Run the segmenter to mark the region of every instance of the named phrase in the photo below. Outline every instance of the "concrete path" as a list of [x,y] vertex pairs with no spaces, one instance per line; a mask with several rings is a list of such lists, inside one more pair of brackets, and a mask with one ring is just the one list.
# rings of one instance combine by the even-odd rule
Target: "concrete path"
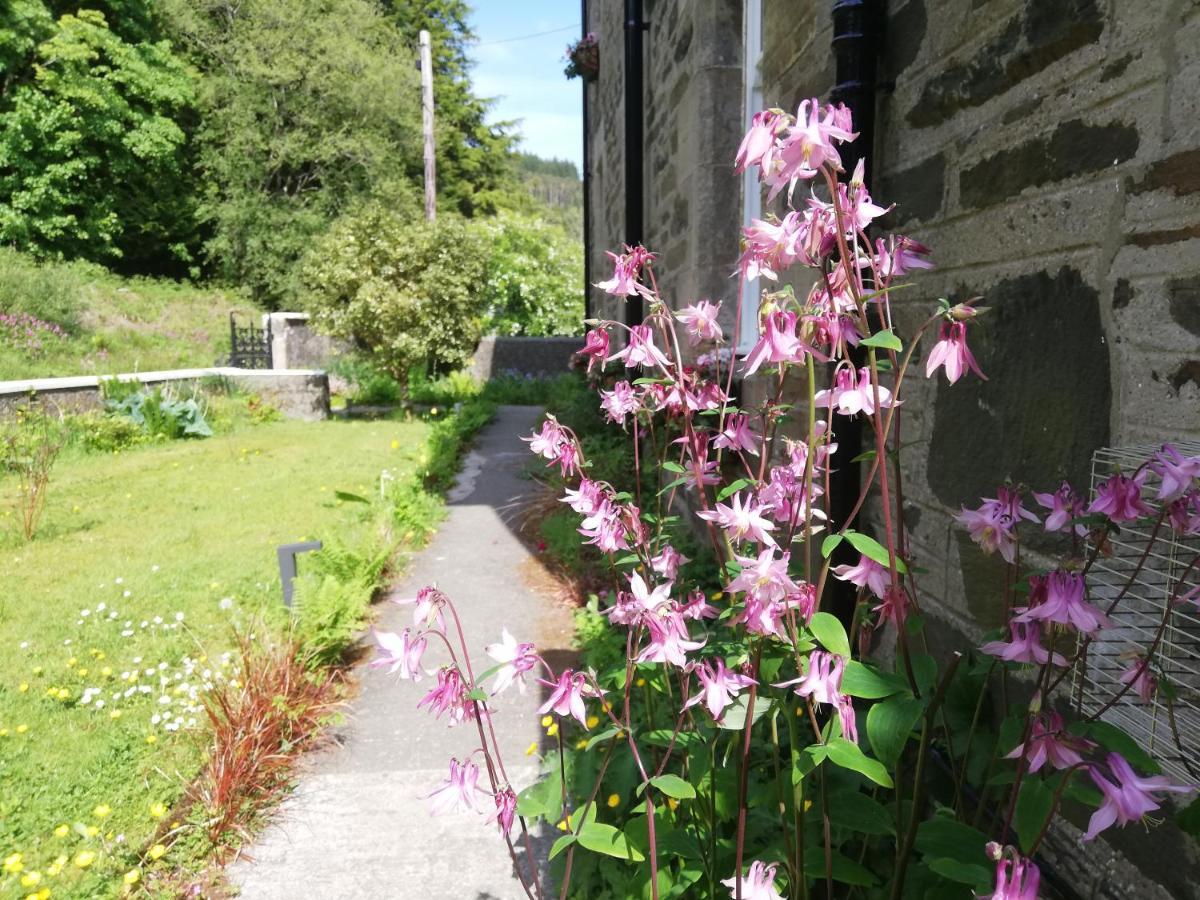
[[[347,725],[337,730],[335,746],[312,754],[302,764],[296,791],[281,805],[268,829],[226,872],[248,900],[297,900],[301,898],[422,898],[426,900],[507,900],[524,896],[496,827],[469,813],[430,817],[424,797],[445,779],[450,757],[466,758],[479,744],[474,726],[448,727],[415,706],[434,679],[413,684],[365,667],[357,670],[362,690],[352,701]],[[492,665],[481,648],[498,639],[505,625],[518,641],[532,640],[545,652],[569,647],[570,612],[552,597],[553,581],[518,539],[516,519],[534,484],[519,475],[530,456],[518,437],[529,433],[541,415],[536,407],[504,406],[480,435],[449,498],[448,517],[428,547],[415,557],[395,596],[413,596],[418,588],[434,582],[458,604],[477,673]],[[519,790],[536,778],[537,759],[524,754],[532,742],[545,740],[536,713],[543,692],[535,685],[522,697],[513,688],[499,699],[495,725],[510,777]],[[399,631],[411,622],[411,608],[388,604],[382,606],[378,628]],[[446,654],[430,651],[425,658],[426,669],[446,659]]]

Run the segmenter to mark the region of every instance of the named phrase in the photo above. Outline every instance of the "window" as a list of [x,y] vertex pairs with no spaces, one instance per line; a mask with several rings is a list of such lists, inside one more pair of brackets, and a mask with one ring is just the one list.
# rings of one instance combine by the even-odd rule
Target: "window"
[[[762,0],[745,0],[743,28],[743,81],[744,85],[743,112],[744,131],[749,129],[753,115],[762,109],[764,103],[761,77],[762,47]],[[758,339],[758,312],[759,282],[755,280],[744,283],[737,353],[746,354]],[[762,217],[762,194],[756,174],[752,170],[743,174],[742,196],[742,225],[749,225],[751,220]]]

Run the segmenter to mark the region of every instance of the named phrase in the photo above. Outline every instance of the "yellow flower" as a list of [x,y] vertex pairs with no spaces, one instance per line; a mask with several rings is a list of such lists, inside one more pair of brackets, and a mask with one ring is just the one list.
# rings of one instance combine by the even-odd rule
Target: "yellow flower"
[[140,870],[134,869],[125,873],[123,877],[124,884],[131,886],[136,884],[141,879]]
[[5,728],[0,728],[0,737],[7,737],[9,733],[9,729]]
[[577,741],[575,746],[577,750],[582,750],[586,748],[588,743],[587,739],[582,738]]
[[430,411],[430,412],[432,416],[436,416],[440,413],[437,407],[432,407]]
[[70,698],[71,694],[70,690],[66,688],[60,688],[57,692],[57,698],[60,700],[67,700]]
[[813,800],[805,799],[803,808],[805,812],[808,812],[811,808],[813,804]]
[[42,876],[40,872],[36,871],[30,871],[21,877],[20,882],[23,887],[34,887],[41,882]]
[[114,709],[110,713],[110,718],[114,720],[119,719],[122,715],[122,711]]
[[160,843],[157,843],[150,848],[147,853],[148,857],[153,860],[159,860],[167,851],[166,846]]
[[147,744],[152,745],[156,743],[158,739],[156,735],[152,734],[146,735],[145,741]]
[[23,868],[22,858],[22,854],[18,852],[12,854],[5,858],[3,865],[3,869],[6,873],[13,874],[20,872]]
[[94,817],[101,819],[105,818],[111,814],[111,808],[106,803],[95,806],[92,812]]
[[84,869],[93,864],[98,854],[92,850],[84,850],[76,854],[73,861],[74,865],[79,868]]
[[78,661],[76,657],[70,657],[65,665],[69,668],[74,667]]
[[594,728],[598,725],[600,720],[598,716],[594,715],[589,715],[586,720],[586,725],[588,729]]
[[47,874],[51,877],[57,877],[61,872],[63,867],[63,863],[55,862],[47,866]]
[[86,677],[88,673],[88,669],[86,667],[82,667],[78,669],[78,675],[81,677]]
[[538,748],[538,741],[532,741],[525,751],[525,755],[528,756],[535,754]]
[[167,813],[167,807],[163,802],[159,801],[151,804],[149,808],[149,814],[154,818],[161,818]]
[[94,837],[98,835],[100,830],[97,826],[91,825],[92,826],[87,826],[86,831],[88,837]]
[[557,735],[559,731],[558,723],[552,723],[546,730],[547,736],[553,737]]
[[390,446],[392,450],[396,450],[400,448],[400,443],[398,439],[392,439]]
[[54,831],[55,836],[61,838],[67,837],[70,833],[70,826],[64,823],[56,827]]
[[607,805],[611,808],[617,807],[620,803],[620,798],[618,794],[613,793],[608,796],[607,801]]
[[41,675],[44,671],[43,667],[39,665],[40,666],[35,666],[32,670],[32,674],[36,676]]
[[553,723],[553,717],[550,715],[544,715],[541,720],[542,727],[547,728]]
[[678,799],[672,798],[667,798],[667,803],[670,809],[673,811],[678,807],[679,803]]
[[16,732],[19,734],[24,734],[29,730],[29,726],[26,724],[21,724],[16,727]]
[[18,689],[20,693],[24,693],[28,692],[29,688],[29,684],[26,682],[21,682]]
[[569,825],[567,819],[562,819],[564,820],[559,821],[556,826],[558,830],[565,832],[569,831]]
[[710,599],[715,601],[721,599],[723,595],[723,591],[717,591],[710,594]]
[[645,677],[639,677],[635,683],[637,687],[644,687],[647,683]]
[[111,677],[113,673],[113,671],[111,667],[106,666],[101,669],[101,675],[106,678]]

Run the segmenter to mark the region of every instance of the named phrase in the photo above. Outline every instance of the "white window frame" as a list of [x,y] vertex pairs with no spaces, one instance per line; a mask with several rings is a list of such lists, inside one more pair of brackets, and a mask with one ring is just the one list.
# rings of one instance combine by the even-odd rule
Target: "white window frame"
[[[763,49],[763,31],[762,0],[745,0],[743,20],[743,133],[749,130],[754,114],[762,109],[764,103],[761,72]],[[746,280],[743,288],[737,353],[743,355],[749,352],[758,339],[758,317],[759,279]],[[762,218],[762,193],[756,170],[749,170],[742,175],[742,226],[749,226],[752,220]]]

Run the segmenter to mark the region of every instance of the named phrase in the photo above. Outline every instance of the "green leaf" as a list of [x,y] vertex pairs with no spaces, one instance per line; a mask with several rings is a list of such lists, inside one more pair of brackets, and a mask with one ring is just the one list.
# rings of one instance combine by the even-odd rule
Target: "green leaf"
[[668,460],[663,462],[661,467],[665,470],[680,474],[685,473],[686,471],[683,466],[673,461]]
[[942,877],[955,882],[974,886],[980,890],[985,890],[993,878],[993,873],[984,867],[976,864],[972,864],[949,858],[934,858],[926,861],[929,868]]
[[858,834],[886,835],[894,833],[894,822],[892,816],[880,802],[859,791],[838,793],[830,797],[829,808],[830,819],[832,824]]
[[562,812],[562,784],[560,768],[556,765],[548,767],[544,777],[518,794],[517,810],[520,815],[529,818],[542,817],[552,824],[558,822]]
[[693,786],[682,778],[676,775],[668,773],[650,778],[649,783],[666,796],[679,800],[684,799],[693,799],[697,796]]
[[716,497],[717,501],[722,501],[742,489],[753,483],[752,481],[746,478],[739,478],[721,490]]
[[1200,839],[1200,799],[1199,797],[1178,813],[1176,820],[1179,828],[1194,838]]
[[[862,865],[840,853],[833,851],[830,857],[832,878],[836,881],[848,884],[869,887],[875,886],[878,882],[877,877]],[[823,850],[813,850],[805,861],[804,872],[809,878],[824,879],[826,872],[826,862]]]
[[848,658],[850,654],[849,642],[845,629],[840,620],[828,612],[818,612],[813,617],[809,625],[809,629],[817,640],[830,652]]
[[889,788],[893,787],[893,781],[882,763],[865,755],[858,745],[844,738],[836,737],[830,739],[826,744],[829,760],[839,766],[858,772],[881,786]]
[[369,504],[370,500],[360,495],[340,490],[335,490],[334,494],[336,499],[346,502]]
[[611,825],[597,822],[591,822],[584,825],[578,836],[578,843],[588,850],[621,859],[639,862],[645,858],[641,852],[629,844],[624,834]]
[[[876,540],[864,534],[853,531],[848,531],[845,536],[858,552],[886,568],[890,565],[888,550]],[[902,574],[908,572],[902,560],[897,557],[896,562],[897,571]]]
[[936,816],[920,824],[914,847],[928,858],[947,858],[974,865],[985,859],[985,847],[989,838],[980,831],[946,816]]
[[569,833],[558,838],[553,845],[549,854],[548,859],[552,860],[558,856],[564,849],[577,842],[577,837],[573,833]]
[[1137,768],[1155,774],[1162,772],[1160,766],[1150,755],[1146,753],[1136,741],[1122,730],[1104,721],[1075,722],[1067,729],[1073,733],[1093,739],[1108,750],[1118,752]]
[[860,341],[860,344],[864,346],[880,348],[897,351],[901,351],[903,347],[901,340],[889,329],[876,333]]
[[[922,695],[928,695],[932,692],[937,679],[938,669],[937,662],[930,654],[913,653],[910,658],[915,679]],[[897,665],[903,666],[903,663],[898,661]]]
[[[664,728],[655,730],[639,735],[639,741],[655,746],[668,747],[674,729]],[[686,748],[705,743],[704,735],[693,731],[680,731],[675,737],[675,745]]]
[[480,702],[485,702],[489,699],[487,693],[483,688],[476,687],[469,691],[466,696],[470,700]]
[[658,492],[657,496],[660,496],[688,482],[688,476],[683,476],[678,478],[666,485]]
[[916,724],[923,715],[925,704],[920,700],[904,697],[895,697],[872,705],[867,715],[866,725],[872,751],[886,765],[895,767]]
[[1017,801],[1014,824],[1022,850],[1028,854],[1033,843],[1050,813],[1054,799],[1054,791],[1040,778],[1034,775],[1027,775],[1022,783]]
[[612,738],[621,733],[621,729],[615,726],[610,727],[589,738],[584,748],[585,751],[590,749],[597,744],[604,742]]
[[840,534],[830,534],[822,541],[821,548],[821,553],[822,557],[828,559],[835,549],[841,544],[844,539],[844,535]]
[[849,659],[845,666],[842,683],[842,692],[850,696],[866,699],[880,699],[908,690],[908,682],[901,676],[880,671],[873,666]]
[[825,744],[812,744],[807,746],[795,756],[793,764],[793,785],[797,784],[817,768],[828,758],[828,750]]

